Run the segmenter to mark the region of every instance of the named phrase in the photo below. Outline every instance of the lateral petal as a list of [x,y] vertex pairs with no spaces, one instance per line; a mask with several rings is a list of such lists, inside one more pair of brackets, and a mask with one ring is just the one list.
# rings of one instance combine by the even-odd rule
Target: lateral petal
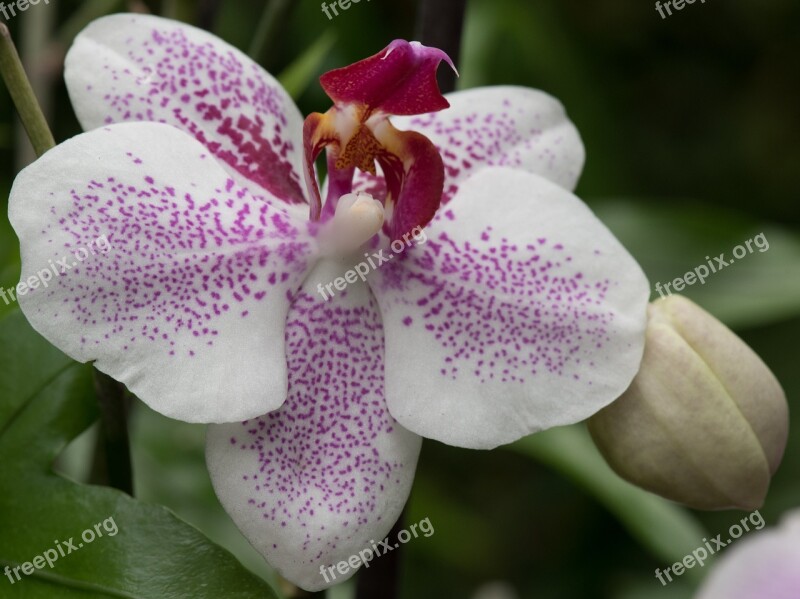
[[387,401],[392,415],[412,432],[453,445],[488,449],[538,431],[583,420],[614,400],[627,388],[638,369],[643,353],[649,285],[639,266],[615,238],[579,199],[544,178],[517,170],[492,168],[481,171],[463,184],[457,195],[425,232],[428,241],[411,247],[377,270],[369,280],[380,305],[386,331]]
[[279,407],[286,398],[287,378],[282,339],[291,295],[299,289],[312,260],[312,242],[304,226],[236,183],[200,143],[170,125],[151,123],[124,123],[84,133],[56,147],[19,174],[10,193],[9,218],[21,241],[22,281],[37,287],[19,297],[21,308],[36,330],[69,356],[81,362],[96,360],[95,367],[121,381],[153,408],[168,416],[192,422],[228,422],[253,417]]

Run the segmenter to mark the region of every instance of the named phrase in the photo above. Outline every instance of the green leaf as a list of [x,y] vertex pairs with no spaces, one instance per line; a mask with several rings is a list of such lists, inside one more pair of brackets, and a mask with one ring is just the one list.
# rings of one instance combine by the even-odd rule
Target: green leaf
[[[34,333],[18,310],[0,320],[0,358],[4,367],[0,373],[0,486],[5,490],[0,496],[0,567],[15,568],[50,550],[62,548],[65,554],[26,577],[19,569],[21,580],[0,576],[0,597],[14,597],[163,599],[194,598],[277,598],[268,584],[245,569],[231,555],[163,507],[142,503],[114,489],[76,484],[53,473],[51,464],[64,447],[97,419],[91,366],[76,364]],[[65,541],[71,539],[76,549],[70,552]],[[91,540],[89,530],[97,537]]]
[[[32,331],[29,325],[19,310],[15,310],[9,315],[0,320],[0,363],[3,367],[0,371],[0,444],[3,439],[15,416],[30,398],[34,397],[47,383],[54,380],[74,363],[65,355]],[[12,465],[4,462],[4,473]]]
[[770,248],[762,252],[753,241],[746,255],[707,277],[702,285],[699,281],[679,292],[700,305],[732,328],[751,327],[779,322],[800,314],[800,236],[783,228],[769,223],[753,224],[751,219],[694,202],[683,203],[651,201],[646,203],[621,200],[591,202],[592,208],[639,262],[649,278],[654,299],[660,296],[655,290],[656,283],[664,284],[708,264],[707,255],[716,269],[715,257],[724,254],[723,260],[730,262],[737,245],[747,251],[746,242],[763,232]]
[[[566,476],[589,493],[614,514],[633,536],[655,556],[668,565],[681,560],[701,543],[706,534],[699,522],[685,509],[630,484],[617,476],[606,463],[595,447],[583,424],[552,429],[529,436],[507,447],[508,449],[536,459]],[[693,570],[687,570],[687,576],[700,577],[699,573]]]
[[308,87],[320,73],[321,66],[334,44],[337,36],[331,30],[326,30],[309,48],[289,65],[277,78],[293,99],[297,99]]

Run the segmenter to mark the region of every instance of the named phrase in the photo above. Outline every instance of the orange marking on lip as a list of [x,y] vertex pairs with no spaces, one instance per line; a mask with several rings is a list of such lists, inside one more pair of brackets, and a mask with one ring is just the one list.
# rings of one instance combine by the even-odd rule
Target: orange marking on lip
[[344,149],[336,161],[335,165],[337,169],[344,169],[354,166],[365,172],[376,175],[375,159],[381,154],[383,148],[370,130],[366,125],[361,124]]

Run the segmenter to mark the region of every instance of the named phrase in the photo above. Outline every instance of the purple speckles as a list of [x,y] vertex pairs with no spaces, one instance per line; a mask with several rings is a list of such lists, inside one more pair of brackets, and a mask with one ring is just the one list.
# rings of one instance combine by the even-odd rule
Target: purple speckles
[[[90,327],[94,334],[82,335],[82,345],[98,345],[112,337],[125,338],[124,351],[141,342],[166,348],[165,355],[192,358],[201,347],[213,345],[219,334],[219,319],[232,303],[249,306],[265,300],[273,292],[269,276],[287,277],[304,269],[309,246],[299,238],[297,230],[269,204],[248,197],[239,198],[239,187],[231,184],[207,192],[180,192],[160,179],[152,165],[145,173],[89,180],[82,188],[77,186],[69,191],[70,203],[59,209],[54,197],[51,213],[59,216],[57,229],[46,228],[42,232],[51,244],[65,235],[79,244],[103,234],[111,241],[111,252],[91,257],[40,294],[62,298],[59,317],[69,316],[79,327]],[[140,171],[149,167],[129,151],[126,159]],[[233,209],[223,211],[230,198]],[[271,225],[280,222],[280,231]],[[50,309],[49,302],[39,309]]]
[[379,313],[372,297],[363,307],[326,302],[302,292],[292,307],[286,328],[286,347],[289,376],[289,395],[283,407],[263,417],[242,423],[240,432],[234,436],[239,450],[257,456],[257,461],[240,460],[242,464],[255,463],[258,469],[242,474],[241,481],[251,489],[247,500],[275,527],[283,528],[289,523],[294,530],[304,530],[302,549],[308,561],[313,562],[359,533],[360,529],[375,519],[382,509],[384,489],[396,483],[403,468],[414,466],[398,462],[395,454],[386,455],[396,424],[388,412],[383,395],[384,373],[383,365],[384,339]]
[[462,116],[451,118],[435,113],[414,117],[410,122],[410,128],[425,133],[435,142],[445,163],[447,180],[442,203],[449,201],[458,190],[458,182],[467,177],[474,163],[481,166],[503,166],[517,168],[524,167],[527,153],[537,152],[540,158],[551,164],[556,161],[556,155],[550,147],[537,145],[542,132],[538,127],[522,121],[517,111],[506,108],[502,112],[486,114],[476,111],[466,113]]
[[590,281],[569,265],[571,258],[566,245],[540,238],[533,245],[514,244],[488,227],[480,235],[480,242],[456,242],[444,232],[415,252],[413,257],[386,267],[384,283],[395,299],[403,325],[421,327],[444,351],[439,369],[440,375],[456,380],[461,373],[471,373],[482,383],[490,381],[534,384],[538,372],[565,375],[569,362],[575,366],[607,342],[613,313],[602,309],[611,282],[607,280]]
[[205,145],[215,157],[246,179],[280,199],[292,203],[305,203],[305,196],[298,173],[301,127],[300,116],[287,94],[265,71],[237,51],[210,37],[179,27],[155,26],[143,20],[135,20],[134,34],[126,39],[106,40],[117,51],[110,55],[102,53],[95,59],[102,74],[103,90],[92,93],[104,99],[105,112],[94,117],[98,122],[147,121],[162,122],[177,126]]

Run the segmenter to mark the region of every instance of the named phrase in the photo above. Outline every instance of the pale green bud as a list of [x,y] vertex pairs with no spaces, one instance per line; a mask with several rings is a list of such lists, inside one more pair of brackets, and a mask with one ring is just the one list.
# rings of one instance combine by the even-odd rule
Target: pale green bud
[[719,321],[686,298],[672,295],[649,305],[645,350],[641,369],[626,392],[617,400],[590,419],[589,429],[596,444],[612,468],[623,478],[647,490],[698,509],[718,509],[737,508],[752,510],[762,505],[772,476],[780,463],[788,437],[788,408],[784,392],[773,374],[752,349]]

